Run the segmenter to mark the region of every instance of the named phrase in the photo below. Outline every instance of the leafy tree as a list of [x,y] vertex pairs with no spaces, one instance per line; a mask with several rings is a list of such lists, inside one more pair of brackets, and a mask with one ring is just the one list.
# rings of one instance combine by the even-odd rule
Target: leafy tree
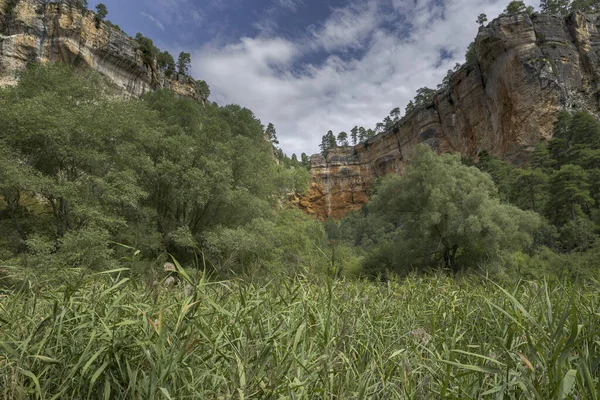
[[511,202],[523,209],[528,209],[536,212],[540,212],[544,209],[546,200],[549,180],[548,175],[541,170],[537,169],[526,169],[520,170],[516,169],[515,172],[516,175],[512,183]]
[[362,143],[368,138],[366,129],[363,127],[359,127],[358,132],[358,142],[361,143]]
[[328,148],[333,148],[337,147],[336,137],[330,129],[325,136],[328,144]]
[[265,131],[265,135],[272,144],[279,144],[279,143],[274,125],[271,123],[269,123]]
[[411,100],[410,100],[405,109],[405,114],[407,114],[414,110],[415,109],[415,105],[413,101]]
[[393,122],[397,122],[399,121],[401,116],[401,112],[399,107],[396,107],[390,111],[390,117]]
[[475,42],[473,41],[468,45],[467,50],[465,55],[466,63],[468,64],[472,64],[477,63],[477,56],[475,48]]
[[325,155],[327,151],[329,148],[329,143],[326,135],[323,135],[322,138],[321,142],[319,146],[320,149],[322,154]]
[[351,134],[352,144],[355,145],[357,144],[358,140],[358,133],[359,129],[358,126],[356,126],[351,129]]
[[179,55],[177,65],[178,69],[178,73],[183,75],[187,75],[189,74],[189,70],[191,63],[191,57],[190,53],[182,52]]
[[345,132],[343,131],[339,133],[337,137],[337,142],[339,145],[340,146],[347,146],[349,145],[348,140],[348,134]]
[[211,93],[209,85],[203,80],[197,80],[196,83],[198,87],[204,96],[205,100],[209,98]]
[[300,164],[297,157],[295,153],[293,153],[291,159],[291,165],[295,167],[296,167]]
[[462,165],[459,156],[446,154],[438,157],[428,146],[419,145],[403,176],[389,176],[381,186],[370,207],[371,212],[385,217],[399,229],[396,245],[395,267],[402,270],[411,267],[429,267],[441,265],[454,271],[467,266],[475,266],[490,259],[497,258],[504,251],[515,251],[532,243],[532,234],[540,225],[540,219],[534,214],[500,202],[493,182],[488,175],[475,168]]
[[310,159],[307,154],[303,152],[301,155],[301,163],[304,167],[308,169],[310,166]]
[[456,63],[454,68],[449,70],[448,70],[446,75],[443,79],[441,83],[437,86],[437,91],[445,90],[449,89],[450,85],[450,80],[453,74],[459,70],[462,66],[461,64],[457,63]]
[[[1,239],[0,247],[9,242],[10,252],[28,252],[30,262],[46,266],[63,265],[107,268],[116,263],[124,251],[114,242],[140,249],[145,260],[158,260],[168,251],[183,262],[192,260],[194,248],[208,250],[208,238],[219,229],[236,229],[250,225],[256,219],[270,221],[274,219],[273,210],[292,191],[303,191],[310,178],[306,168],[289,169],[273,162],[273,149],[264,139],[264,128],[250,110],[234,105],[223,107],[208,102],[205,107],[192,99],[180,97],[169,91],[161,90],[146,94],[141,100],[124,100],[116,96],[100,75],[89,71],[79,71],[57,64],[31,67],[23,73],[17,86],[0,90],[0,126],[0,210],[0,229],[10,240]],[[7,248],[0,248],[4,257]]]
[[108,11],[106,5],[102,3],[99,3],[96,7],[96,12],[95,16],[96,26],[100,26],[98,25],[105,19],[108,14]]
[[385,123],[383,122],[379,122],[376,124],[375,131],[375,132],[380,133],[385,131],[386,127]]
[[149,38],[145,37],[140,33],[138,32],[135,37],[135,41],[136,40],[140,46],[140,50],[142,54],[142,58],[145,65],[151,66],[159,50],[154,46],[153,41]]
[[600,9],[600,5],[598,1],[592,0],[573,0],[571,4],[570,11],[579,11],[587,13],[597,13]]
[[571,0],[541,0],[540,6],[540,10],[544,13],[556,14],[567,15],[570,11],[570,6]]
[[533,11],[533,7],[529,6],[525,6],[524,2],[520,0],[513,0],[508,4],[503,13],[505,15],[507,15],[515,13],[526,12],[530,15]]
[[488,20],[486,14],[482,13],[481,13],[477,18],[476,22],[481,26],[483,26]]
[[436,93],[434,89],[423,87],[418,89],[414,101],[415,107],[422,107],[431,105],[434,101],[434,97]]
[[595,202],[590,196],[588,178],[586,171],[582,167],[569,164],[563,166],[550,177],[550,198],[548,214],[549,218],[557,224],[567,223],[570,220],[576,221],[578,215],[584,214],[582,212]]
[[536,144],[536,145],[531,158],[531,166],[534,168],[539,169],[547,173],[549,173],[553,169],[555,162],[550,153],[548,147],[540,143]]
[[167,51],[160,52],[156,55],[157,63],[158,67],[164,72],[166,76],[170,78],[175,72],[175,62],[173,56]]
[[394,122],[390,116],[386,116],[384,119],[383,123],[384,127],[384,131],[390,129],[394,124]]

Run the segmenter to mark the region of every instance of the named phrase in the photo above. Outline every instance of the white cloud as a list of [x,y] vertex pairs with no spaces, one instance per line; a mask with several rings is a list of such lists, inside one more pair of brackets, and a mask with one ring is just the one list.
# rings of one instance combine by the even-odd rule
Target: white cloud
[[364,44],[364,40],[377,26],[381,21],[378,14],[378,1],[355,2],[346,7],[333,9],[332,14],[321,27],[313,29],[313,37],[316,44],[320,45],[327,51],[332,51],[348,47],[362,47]]
[[304,4],[304,0],[273,0],[274,4],[277,5],[282,8],[288,9],[291,11],[295,12],[298,8]]
[[205,17],[204,11],[199,6],[195,5],[193,0],[155,0],[147,2],[147,8],[153,12],[151,13],[141,13],[159,25],[163,31],[165,24],[169,25],[186,23],[194,23],[198,24],[204,21]]
[[156,24],[158,28],[162,31],[163,31],[165,30],[164,26],[160,21],[150,14],[145,12],[141,12],[141,15],[147,18],[155,24]]
[[[211,87],[212,99],[222,104],[235,103],[251,108],[264,124],[271,122],[275,123],[282,148],[287,154],[305,152],[309,154],[317,152],[321,136],[331,129],[335,132],[347,131],[356,125],[372,127],[386,116],[392,108],[399,106],[403,109],[420,86],[436,87],[448,70],[457,62],[463,63],[466,46],[472,41],[477,31],[476,16],[482,12],[491,17],[499,14],[506,5],[506,1],[472,0],[358,0],[345,8],[335,9],[324,23],[308,32],[305,37],[292,40],[272,36],[246,37],[233,44],[222,46],[207,46],[195,52],[193,70],[195,76],[208,82]],[[324,48],[330,55],[320,65],[305,62],[315,52]],[[441,48],[453,54],[450,59],[440,60]],[[347,50],[363,49],[360,56],[348,59],[352,53]]]

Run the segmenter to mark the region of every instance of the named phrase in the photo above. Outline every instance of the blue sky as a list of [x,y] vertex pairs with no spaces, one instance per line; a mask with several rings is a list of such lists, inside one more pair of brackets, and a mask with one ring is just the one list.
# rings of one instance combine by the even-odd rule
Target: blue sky
[[[152,39],[159,48],[168,50],[176,56],[182,50],[192,53],[192,73],[195,78],[207,80],[212,92],[211,99],[221,104],[235,103],[251,108],[264,125],[272,121],[276,126],[281,146],[287,154],[305,152],[309,155],[318,151],[321,136],[331,129],[335,132],[348,131],[355,125],[372,127],[398,105],[402,110],[420,86],[436,87],[450,67],[463,62],[466,48],[476,35],[478,27],[475,20],[479,13],[486,13],[490,20],[504,9],[508,1],[488,0],[103,0],[109,11],[107,18],[133,36],[139,31]],[[92,0],[89,8],[94,8],[98,1]]]

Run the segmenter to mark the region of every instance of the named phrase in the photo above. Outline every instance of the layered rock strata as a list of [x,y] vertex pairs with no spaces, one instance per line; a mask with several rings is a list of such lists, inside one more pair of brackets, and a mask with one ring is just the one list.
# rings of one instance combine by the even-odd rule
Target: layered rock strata
[[76,66],[88,67],[97,71],[106,77],[121,93],[131,97],[139,96],[148,91],[163,88],[169,89],[180,95],[191,97],[204,103],[205,97],[193,79],[189,76],[177,74],[170,78],[158,69],[155,59],[150,66],[144,63],[138,43],[116,27],[103,22],[97,23],[94,14],[88,11],[82,12],[76,1],[63,1],[59,3],[45,3],[38,0],[0,0],[0,85],[15,84],[17,73],[33,62],[62,62]]
[[324,155],[312,155],[310,172],[313,180],[309,193],[298,201],[300,208],[322,219],[343,217],[350,211],[360,209],[368,200],[369,185],[374,179],[388,173],[401,173],[418,143],[427,143],[439,152],[458,152],[473,159],[483,150],[519,165],[523,164],[536,143],[548,139],[559,111],[565,109],[585,110],[595,113],[599,110],[600,90],[600,16],[575,13],[565,17],[543,14],[529,15],[523,13],[500,17],[480,29],[475,42],[477,62],[464,66],[451,76],[449,88],[436,94],[433,104],[413,110],[391,129],[372,138],[360,145],[335,149]]

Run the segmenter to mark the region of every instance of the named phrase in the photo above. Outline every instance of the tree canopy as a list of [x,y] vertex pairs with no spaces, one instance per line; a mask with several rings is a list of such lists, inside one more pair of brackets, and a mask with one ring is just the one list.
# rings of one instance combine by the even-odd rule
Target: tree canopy
[[438,157],[428,146],[419,145],[403,176],[390,176],[381,185],[369,208],[372,213],[383,216],[397,227],[396,251],[393,262],[397,269],[406,269],[442,265],[455,271],[462,267],[473,266],[499,256],[500,251],[520,249],[532,243],[532,234],[540,225],[540,220],[535,214],[501,202],[491,178],[476,168],[463,165],[459,156],[446,154]]

